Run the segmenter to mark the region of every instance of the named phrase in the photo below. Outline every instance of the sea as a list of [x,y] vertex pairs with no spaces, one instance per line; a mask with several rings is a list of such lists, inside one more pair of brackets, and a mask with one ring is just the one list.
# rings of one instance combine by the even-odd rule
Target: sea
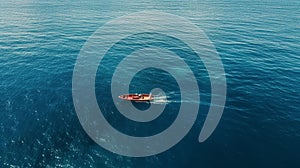
[[[150,168],[162,167],[179,168],[184,167],[199,168],[300,168],[300,1],[296,0],[190,0],[122,0],[118,1],[96,0],[1,0],[0,5],[0,167],[57,167]],[[131,81],[129,90],[134,93],[149,92],[154,88],[160,87],[165,92],[165,108],[161,116],[150,122],[136,122],[126,118],[118,112],[111,97],[111,78],[114,68],[121,61],[114,56],[126,56],[132,51],[145,47],[149,42],[156,47],[164,47],[185,58],[193,72],[197,72],[196,78],[199,85],[200,96],[199,109],[196,120],[189,132],[181,141],[166,151],[146,157],[132,157],[116,154],[97,144],[84,130],[77,115],[74,105],[72,82],[75,64],[82,48],[93,34],[100,28],[114,19],[141,11],[157,11],[172,14],[186,19],[203,31],[214,46],[223,64],[226,80],[226,99],[223,114],[218,125],[210,137],[199,144],[198,137],[209,110],[211,99],[211,85],[207,70],[201,60],[190,60],[188,55],[192,54],[183,43],[156,34],[144,33],[124,39],[108,52],[100,63],[95,80],[95,94],[102,113],[110,124],[116,129],[125,134],[141,137],[151,136],[163,131],[171,125],[176,118],[181,104],[180,88],[175,78],[166,71],[150,68],[139,71]],[[146,110],[152,104],[134,104],[137,109]],[[107,35],[112,35],[108,30]]]

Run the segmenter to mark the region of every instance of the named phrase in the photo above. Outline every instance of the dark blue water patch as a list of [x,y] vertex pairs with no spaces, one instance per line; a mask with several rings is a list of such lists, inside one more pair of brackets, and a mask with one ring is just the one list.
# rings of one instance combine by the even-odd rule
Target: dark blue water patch
[[133,106],[137,109],[141,111],[146,111],[148,108],[149,110],[149,108],[151,105],[152,104],[148,101],[144,102],[132,102]]
[[[199,57],[189,46],[179,39],[162,34],[158,33],[150,32],[144,32],[146,33],[141,33],[133,35],[119,41],[108,50],[104,57],[101,61],[99,66],[98,71],[102,68],[108,73],[104,75],[110,75],[113,71],[117,64],[124,58],[129,55],[133,52],[144,48],[157,47],[164,48],[169,50],[175,53],[185,61],[189,66],[198,80],[199,85],[205,83],[210,83],[209,79],[201,83],[200,79],[204,79],[208,77],[206,69],[204,65]],[[203,90],[211,90],[206,88]],[[202,85],[207,86],[208,85]]]

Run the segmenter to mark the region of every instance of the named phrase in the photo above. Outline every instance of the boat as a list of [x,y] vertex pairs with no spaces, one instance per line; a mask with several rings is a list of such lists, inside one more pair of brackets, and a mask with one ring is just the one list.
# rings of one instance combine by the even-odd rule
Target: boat
[[136,102],[146,102],[153,101],[154,99],[154,98],[151,93],[149,94],[140,94],[134,93],[136,94],[124,94],[119,96],[119,98],[124,100]]

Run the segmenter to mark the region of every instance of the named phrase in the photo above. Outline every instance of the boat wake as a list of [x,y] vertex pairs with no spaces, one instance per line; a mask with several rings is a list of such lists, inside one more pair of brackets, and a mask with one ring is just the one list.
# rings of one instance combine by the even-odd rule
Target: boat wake
[[197,102],[193,102],[195,101],[189,99],[181,100],[176,98],[178,97],[177,93],[173,92],[168,93],[167,96],[165,93],[159,92],[161,93],[154,94],[152,95],[154,99],[149,103],[154,104],[161,104],[178,103],[199,103]]
[[171,103],[171,101],[167,99],[170,97],[163,94],[156,94],[158,95],[153,95],[154,99],[154,100],[149,103],[154,104],[166,104]]

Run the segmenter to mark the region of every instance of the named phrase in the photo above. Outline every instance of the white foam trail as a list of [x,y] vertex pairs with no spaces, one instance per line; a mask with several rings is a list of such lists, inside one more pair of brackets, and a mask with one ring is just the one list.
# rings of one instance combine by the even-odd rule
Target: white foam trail
[[151,101],[151,104],[165,104],[172,103],[170,102],[172,101],[168,100],[169,96],[164,96],[166,95],[157,94],[159,95],[153,95],[154,99],[155,100]]

